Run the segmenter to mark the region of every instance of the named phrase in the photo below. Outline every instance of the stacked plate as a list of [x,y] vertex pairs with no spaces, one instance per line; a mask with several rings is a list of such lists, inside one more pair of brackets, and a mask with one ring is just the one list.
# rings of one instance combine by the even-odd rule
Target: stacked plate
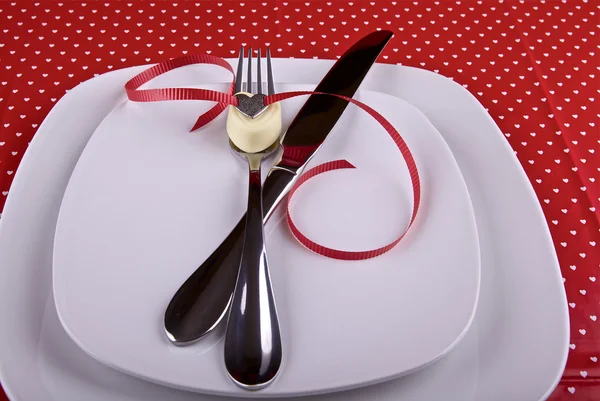
[[[209,105],[193,102],[139,104],[126,101],[123,84],[145,66],[110,72],[79,85],[62,98],[40,127],[18,170],[0,224],[0,307],[6,328],[0,334],[0,379],[11,400],[218,400],[217,396],[270,398],[303,397],[307,400],[544,400],[560,380],[568,349],[568,315],[561,275],[545,219],[533,191],[513,152],[484,108],[461,86],[439,75],[413,68],[376,64],[355,97],[377,110],[397,128],[413,152],[421,177],[424,204],[408,236],[389,253],[368,261],[342,262],[312,254],[292,239],[280,209],[267,225],[267,243],[284,344],[284,360],[278,380],[264,390],[250,393],[235,386],[225,373],[222,360],[222,330],[191,346],[180,348],[170,345],[161,326],[165,307],[178,286],[208,256],[243,214],[247,187],[245,166],[229,152],[223,115],[199,132],[189,134],[190,123]],[[389,242],[405,227],[410,215],[411,188],[404,164],[393,143],[368,115],[350,107],[311,164],[343,158],[358,166],[356,171],[331,173],[310,183],[297,196],[292,213],[303,232],[327,246],[348,249],[373,248]],[[332,61],[275,59],[277,91],[311,90],[331,66]],[[228,76],[205,67],[189,66],[157,78],[151,86],[202,86],[225,91]],[[304,101],[292,99],[284,102],[284,125],[289,123]]]

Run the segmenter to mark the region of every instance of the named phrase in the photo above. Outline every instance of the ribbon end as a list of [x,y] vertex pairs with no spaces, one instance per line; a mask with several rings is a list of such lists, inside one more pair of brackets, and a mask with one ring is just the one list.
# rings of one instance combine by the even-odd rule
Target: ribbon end
[[204,121],[200,121],[203,119],[198,119],[194,125],[189,132],[191,133],[203,127],[208,123]]

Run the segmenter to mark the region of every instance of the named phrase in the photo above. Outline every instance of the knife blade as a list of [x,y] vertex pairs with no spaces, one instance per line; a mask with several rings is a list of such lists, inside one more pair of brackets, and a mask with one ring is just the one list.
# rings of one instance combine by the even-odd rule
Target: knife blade
[[[242,251],[245,226],[245,215],[238,223],[223,242],[219,246],[189,277],[175,293],[165,311],[164,326],[167,336],[171,342],[177,345],[183,345],[195,342],[216,328],[228,311],[235,285]],[[263,199],[264,219],[265,223],[281,201],[287,194],[344,112],[349,102],[332,96],[311,95],[300,110],[285,133],[282,141],[283,151],[280,161],[271,168],[263,186]],[[349,48],[331,68],[316,88],[316,92],[332,93],[352,97],[392,36],[392,32],[383,30],[374,32],[364,37]]]

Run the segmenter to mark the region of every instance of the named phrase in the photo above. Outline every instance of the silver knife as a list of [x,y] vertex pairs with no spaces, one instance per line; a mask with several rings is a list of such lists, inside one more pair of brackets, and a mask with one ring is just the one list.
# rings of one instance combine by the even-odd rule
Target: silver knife
[[[242,251],[245,225],[244,215],[228,236],[200,267],[185,281],[172,298],[165,312],[164,323],[167,336],[173,344],[184,345],[196,341],[214,329],[227,313],[235,285]],[[335,125],[348,105],[347,101],[331,96],[311,95],[296,116],[287,130],[282,141],[283,153],[280,161],[272,167],[263,186],[263,198],[264,220],[266,222],[300,176],[308,163]],[[393,35],[392,31],[374,31],[350,47],[332,67],[314,91],[343,95],[352,98],[370,69]]]

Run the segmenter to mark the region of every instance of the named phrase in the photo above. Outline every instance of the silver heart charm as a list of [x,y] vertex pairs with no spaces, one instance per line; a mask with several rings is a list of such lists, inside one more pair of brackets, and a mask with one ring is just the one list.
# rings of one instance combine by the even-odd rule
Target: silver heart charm
[[264,104],[264,100],[265,96],[261,94],[256,94],[251,97],[241,93],[234,96],[238,99],[238,104],[237,108],[241,113],[250,118],[254,118],[261,114],[267,107]]

